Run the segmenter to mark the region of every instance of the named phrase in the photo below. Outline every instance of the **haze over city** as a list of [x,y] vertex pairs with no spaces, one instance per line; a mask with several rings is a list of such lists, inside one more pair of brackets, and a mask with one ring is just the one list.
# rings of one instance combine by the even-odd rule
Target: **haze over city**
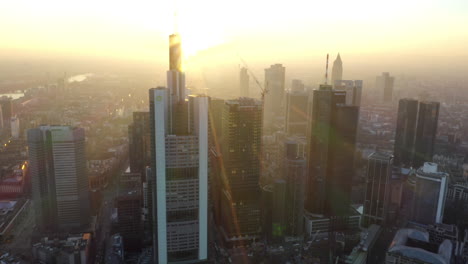
[[289,1],[241,0],[97,1],[19,0],[0,3],[0,197],[0,264],[226,264],[468,264],[468,0],[373,1],[369,0]]
[[224,65],[240,64],[236,54],[241,54],[255,68],[261,69],[261,64],[279,62],[299,70],[298,75],[306,73],[316,78],[323,76],[324,53],[336,54],[340,52],[346,59],[349,74],[357,73],[374,76],[370,71],[392,71],[398,74],[443,75],[461,77],[465,76],[468,60],[468,30],[468,3],[462,0],[396,1],[389,2],[373,1],[299,1],[216,1],[212,0],[192,1],[83,1],[73,4],[62,1],[45,0],[41,1],[10,1],[3,3],[0,12],[0,33],[3,40],[0,44],[0,51],[3,63],[30,60],[38,64],[50,61],[60,61],[65,69],[76,61],[116,61],[136,63],[151,70],[161,67],[167,61],[166,36],[176,28],[182,36],[187,68],[190,72],[191,57],[204,50],[216,49],[216,56],[198,63],[210,64],[222,61]]

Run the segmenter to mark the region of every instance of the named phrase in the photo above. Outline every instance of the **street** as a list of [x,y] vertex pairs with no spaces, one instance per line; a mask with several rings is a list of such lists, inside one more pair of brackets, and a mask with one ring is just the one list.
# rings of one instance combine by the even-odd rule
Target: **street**
[[118,192],[118,179],[120,175],[124,172],[127,167],[128,162],[126,162],[110,179],[108,186],[104,189],[103,194],[103,198],[101,208],[99,213],[97,223],[98,221],[96,233],[97,232],[96,238],[97,256],[96,263],[106,263],[112,253],[111,232],[111,221],[112,211],[114,207],[114,199]]

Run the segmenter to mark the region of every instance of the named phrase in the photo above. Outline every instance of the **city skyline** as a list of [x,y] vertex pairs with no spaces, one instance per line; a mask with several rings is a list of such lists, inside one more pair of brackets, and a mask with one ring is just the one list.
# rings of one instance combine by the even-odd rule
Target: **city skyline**
[[384,4],[369,0],[355,1],[333,0],[317,3],[295,0],[288,2],[239,0],[235,2],[177,0],[161,3],[148,0],[100,2],[85,0],[74,6],[53,0],[31,3],[23,1],[5,4],[0,12],[0,33],[8,40],[0,44],[0,239],[0,261],[5,264],[54,263],[105,264],[109,263],[162,264],[228,263],[363,264],[468,264],[468,77],[466,73],[468,37],[463,22],[468,22],[468,4],[459,0],[397,1]]

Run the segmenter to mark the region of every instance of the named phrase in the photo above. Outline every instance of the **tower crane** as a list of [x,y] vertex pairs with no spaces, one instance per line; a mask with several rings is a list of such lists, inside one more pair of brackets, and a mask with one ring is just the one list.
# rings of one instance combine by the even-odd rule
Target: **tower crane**
[[240,55],[238,52],[237,54],[243,65],[247,70],[248,72],[253,78],[255,82],[260,89],[261,93],[262,103],[264,103],[264,97],[268,92],[268,83],[267,81],[265,86],[264,86],[261,84],[255,75],[250,69],[245,61]]

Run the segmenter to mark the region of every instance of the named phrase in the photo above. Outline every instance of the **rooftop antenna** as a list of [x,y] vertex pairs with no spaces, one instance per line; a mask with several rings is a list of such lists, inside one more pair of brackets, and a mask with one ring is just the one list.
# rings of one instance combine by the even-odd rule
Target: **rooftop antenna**
[[328,65],[329,59],[329,55],[327,52],[326,63],[326,67],[325,80],[325,84],[328,84]]

